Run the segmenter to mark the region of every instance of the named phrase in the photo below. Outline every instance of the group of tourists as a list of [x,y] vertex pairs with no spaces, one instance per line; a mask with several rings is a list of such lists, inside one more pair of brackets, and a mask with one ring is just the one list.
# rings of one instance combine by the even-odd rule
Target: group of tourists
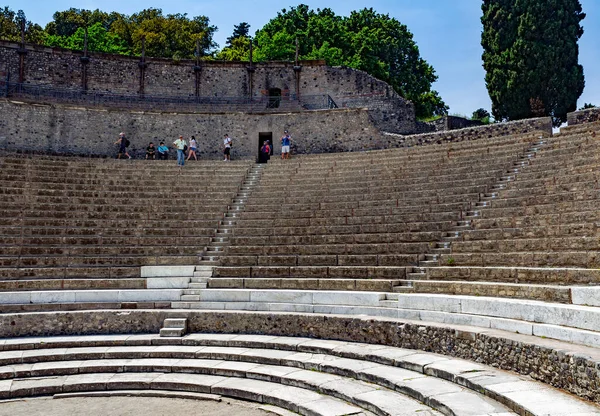
[[[191,157],[198,161],[196,153],[198,149],[198,144],[193,134],[188,143],[181,134],[178,139],[172,143],[177,152],[177,163],[181,168]],[[146,149],[145,159],[156,160],[168,160],[169,147],[163,142],[160,142],[158,147],[155,147],[154,143],[150,142]],[[124,156],[131,159],[127,149],[130,145],[130,141],[125,137],[125,133],[121,132],[118,139],[114,144],[119,146],[117,158],[120,159]],[[290,154],[291,136],[286,129],[281,139],[282,152],[281,159],[290,159]],[[272,148],[269,140],[265,140],[259,152],[259,163],[266,163],[270,158],[272,152]],[[227,162],[231,160],[231,151],[233,143],[233,139],[226,133],[223,140],[223,161]]]

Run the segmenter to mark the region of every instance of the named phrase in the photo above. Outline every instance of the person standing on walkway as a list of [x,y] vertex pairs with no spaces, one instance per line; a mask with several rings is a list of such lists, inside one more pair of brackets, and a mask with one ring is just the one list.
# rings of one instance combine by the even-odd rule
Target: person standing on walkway
[[230,161],[230,157],[232,142],[232,140],[227,133],[226,135],[225,133],[223,142],[224,146],[224,151],[223,149],[224,157],[224,161]]
[[177,151],[177,163],[180,167],[180,169],[184,166],[185,160],[185,152],[187,145],[187,144],[183,138],[184,137],[180,135],[178,139],[172,144],[176,147]]
[[281,138],[281,144],[282,148],[281,152],[281,159],[289,159],[290,157],[290,151],[291,137],[288,131],[286,130],[285,129],[284,134]]
[[129,158],[127,159],[131,159],[131,157],[128,153],[126,148],[130,145],[130,141],[125,137],[125,133],[121,132],[119,135],[119,139],[113,144],[119,144],[119,151],[116,159],[120,159],[123,154]]
[[192,135],[190,140],[189,147],[188,156],[186,160],[186,161],[191,159],[190,158],[193,156],[194,160],[198,161],[196,154],[197,146],[197,142],[194,136]]

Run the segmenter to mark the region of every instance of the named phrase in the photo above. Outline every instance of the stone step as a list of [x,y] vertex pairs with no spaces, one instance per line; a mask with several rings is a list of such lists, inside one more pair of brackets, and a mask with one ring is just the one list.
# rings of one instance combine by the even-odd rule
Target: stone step
[[[54,387],[47,382],[63,377],[68,380],[60,380],[60,388],[77,384],[77,390],[83,390],[77,380],[88,379],[87,384],[97,381],[100,390],[111,390],[123,386],[119,380],[128,380],[139,387],[137,375],[143,376],[144,388],[161,389],[160,382],[168,381],[172,383],[168,390],[179,390],[179,378],[192,386],[197,380],[196,376],[231,376],[278,383],[269,387],[275,392],[282,384],[295,385],[349,399],[357,405],[363,406],[356,399],[366,393],[359,381],[370,383],[378,390],[400,393],[431,405],[446,415],[484,415],[505,416],[517,414],[545,415],[598,414],[598,406],[526,377],[483,365],[445,356],[388,346],[303,338],[226,334],[192,334],[180,339],[163,339],[146,335],[39,338],[19,339],[4,346],[5,351],[0,352],[0,364],[12,366],[0,369],[3,379],[12,379],[13,383],[1,384],[0,389],[7,388],[14,392],[2,397],[18,397],[25,392],[31,393],[33,388],[18,388],[22,381],[34,376],[52,392]],[[377,414],[438,414],[434,413],[397,413],[404,408],[394,401],[395,411],[381,413],[379,407]],[[196,388],[192,391],[223,394],[215,391]],[[403,295],[389,293],[387,302]],[[169,368],[170,373],[168,379],[160,368]],[[95,380],[93,375],[112,374]],[[40,363],[37,371],[30,363]],[[158,348],[153,339],[163,345]],[[156,378],[149,379],[149,371]],[[15,361],[15,352],[20,357]]]
[[198,295],[181,295],[180,302],[199,302],[200,300],[200,296]]
[[442,254],[448,254],[452,253],[452,252],[451,248],[447,247],[438,247],[430,249],[430,251],[437,255]]
[[166,328],[187,328],[187,318],[166,318],[163,327]]
[[[193,282],[195,283],[190,283],[188,286],[189,289],[184,289],[184,292],[187,290],[192,289],[206,289],[208,284],[207,282],[199,282],[197,283]],[[186,294],[191,294],[193,293],[184,293]],[[197,293],[195,293],[192,294],[196,294]]]
[[211,266],[219,266],[220,264],[221,263],[217,260],[207,260],[202,259],[198,260],[198,262],[200,265]]
[[198,272],[210,272],[211,274],[211,276],[214,269],[214,267],[208,266],[204,266],[198,265],[196,266],[195,267],[195,271]]
[[407,279],[414,280],[423,280],[427,279],[427,274],[425,273],[407,273]]
[[182,337],[185,333],[185,332],[184,328],[161,328],[160,331],[160,336],[163,337]]
[[[412,293],[415,291],[414,287],[401,285],[402,286],[397,286],[393,288],[393,291],[396,293]],[[397,307],[397,303],[396,301],[396,305]]]
[[15,304],[58,304],[81,303],[89,303],[94,302],[98,303],[137,302],[147,302],[170,301],[178,300],[181,295],[183,289],[166,289],[141,289],[75,290],[37,291],[33,290],[29,291],[20,291],[0,292],[0,304],[6,305]]
[[426,267],[434,267],[439,265],[439,261],[437,260],[420,260],[419,262],[419,266]]
[[[306,388],[295,387],[261,380],[222,376],[218,375],[152,372],[150,373],[139,372],[135,373],[101,373],[37,378],[37,384],[44,387],[39,391],[62,394],[90,390],[116,390],[121,391],[131,389],[170,390],[200,392],[262,403],[277,407],[264,409],[281,414],[278,407],[306,415],[323,416],[336,416],[351,415],[374,416],[374,413],[334,397],[335,391],[331,395],[318,393]],[[30,396],[37,390],[20,388],[17,386],[32,384],[28,379],[15,379],[15,388],[0,391],[5,396],[16,398],[25,398]],[[392,410],[390,404],[408,406],[398,394],[401,400],[390,401],[390,397],[374,394],[378,397],[367,399],[364,405],[375,404],[377,409]],[[436,411],[430,414],[440,415]],[[422,410],[417,407],[415,411]],[[407,402],[411,399],[403,399]]]
[[487,207],[491,205],[491,202],[485,201],[480,201],[475,203],[475,207]]
[[209,273],[205,272],[196,272],[199,273],[196,277],[196,273],[191,279],[190,283],[204,283],[208,281],[212,276],[212,272]]
[[[206,289],[206,284],[205,282],[204,287],[198,288],[183,289],[183,295],[199,295],[201,291],[201,289]],[[198,298],[197,300],[199,300]]]

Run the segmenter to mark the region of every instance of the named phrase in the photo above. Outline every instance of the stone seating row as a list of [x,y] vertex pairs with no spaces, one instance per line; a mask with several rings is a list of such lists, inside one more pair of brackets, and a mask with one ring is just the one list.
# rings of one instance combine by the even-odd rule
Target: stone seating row
[[238,310],[298,312],[307,313],[379,316],[499,329],[522,334],[539,336],[596,347],[600,341],[600,309],[593,307],[599,304],[598,288],[582,287],[571,287],[571,304],[545,302],[522,299],[511,299],[491,297],[446,295],[335,291],[236,289],[201,290],[198,294],[199,300],[173,302],[173,308],[213,310]]
[[[189,390],[199,392],[214,393],[274,404],[307,415],[374,414],[414,415],[419,414],[437,415],[444,414],[468,415],[468,406],[476,406],[492,415],[513,414],[508,408],[480,394],[439,377],[414,370],[333,355],[283,350],[219,346],[222,353],[208,354],[216,348],[190,345],[163,347],[164,354],[156,353],[148,354],[153,347],[139,346],[129,347],[129,353],[117,359],[117,347],[87,347],[93,360],[76,353],[85,348],[72,348],[71,353],[61,361],[52,349],[37,351],[38,355],[47,352],[46,358],[41,360],[47,369],[41,372],[32,364],[15,364],[8,397],[35,393],[24,388],[27,379],[43,376],[46,386],[55,393],[65,391],[90,390],[92,380],[96,379],[98,388],[112,390],[116,388]],[[406,351],[407,360],[425,358],[418,353]],[[561,399],[580,406],[585,404],[565,395]],[[79,374],[73,375],[72,370],[76,364],[81,365]],[[51,388],[51,376],[59,378]],[[379,371],[387,371],[387,375],[378,375]],[[312,342],[302,339],[307,346]],[[306,364],[299,361],[305,356]],[[98,354],[104,348],[105,354]]]
[[428,242],[440,239],[442,232],[415,232],[395,233],[334,234],[312,235],[305,235],[289,236],[285,235],[265,236],[232,236],[229,241],[231,246],[269,246],[295,244],[305,244],[309,245],[328,244],[335,244],[389,243],[412,242]]
[[451,266],[456,265],[487,267],[485,266],[510,266],[533,267],[564,267],[597,268],[600,263],[600,253],[593,251],[577,251],[573,250],[557,251],[550,251],[546,249],[540,251],[519,252],[515,251],[511,252],[507,251],[503,252],[455,252],[448,254],[440,254],[438,264]]
[[[334,252],[337,249],[327,249],[327,245],[320,246],[310,246],[303,250],[303,254],[279,255],[227,255],[220,258],[220,265],[227,266],[253,266],[257,265],[268,266],[374,266],[416,266],[424,256],[420,253],[408,254],[392,250],[387,251],[391,254],[365,254],[359,246],[344,252],[349,253],[353,252],[359,254],[322,254]],[[294,251],[283,245],[281,251],[289,253]]]
[[249,246],[251,245],[228,245],[226,252],[227,255],[242,255],[246,254],[251,255],[265,256],[286,255],[316,255],[321,254],[325,255],[334,254],[388,254],[393,253],[416,254],[422,253],[430,247],[430,242],[411,242],[389,243],[362,243],[338,244],[331,242],[323,244],[305,244],[267,245]]
[[0,278],[6,280],[10,280],[29,279],[34,278],[38,279],[49,278],[53,279],[58,278],[134,278],[140,276],[140,266],[105,266],[101,267],[95,266],[87,266],[85,267],[18,267],[0,268]]
[[125,255],[121,256],[96,254],[87,256],[81,255],[75,256],[63,255],[45,255],[41,256],[37,255],[23,256],[0,256],[0,267],[8,268],[13,267],[65,267],[94,266],[100,267],[115,266],[132,266],[170,264],[195,264],[198,258],[197,254],[188,254],[186,255],[173,255],[169,256],[161,254],[159,255]]
[[544,238],[498,239],[492,239],[493,235],[489,237],[491,239],[472,241],[453,241],[452,248],[453,253],[519,252],[526,252],[547,251],[551,252],[570,251],[600,251],[600,232],[597,232],[595,236],[590,236],[568,237],[561,235],[551,238]]
[[[522,219],[500,218],[493,224],[489,224],[481,229],[462,230],[460,239],[455,244],[462,242],[472,242],[484,240],[510,240],[527,239],[550,238],[564,238],[569,239],[573,237],[585,237],[598,234],[600,228],[600,224],[592,222],[588,222],[582,223],[576,222],[577,218],[558,223],[554,221],[551,223],[542,218],[538,218],[537,222],[545,221],[545,225],[541,226]],[[477,222],[478,226],[483,224]],[[490,228],[493,226],[497,228]]]
[[30,279],[26,280],[22,279],[14,280],[0,280],[0,292],[21,291],[44,291],[73,290],[77,289],[84,290],[119,289],[146,289],[146,279],[138,278],[104,278],[100,279],[94,278],[89,278],[85,279],[79,278],[45,278],[43,279]]
[[[0,352],[0,361],[10,365],[1,373],[3,379],[9,381],[8,396],[33,395],[47,388],[46,394],[76,390],[92,390],[94,380],[97,389],[140,388],[202,391],[230,395],[234,392],[246,399],[272,403],[305,414],[317,414],[315,404],[309,413],[303,410],[308,406],[300,404],[307,398],[306,390],[334,397],[375,414],[411,415],[438,414],[459,416],[528,414],[535,415],[596,414],[597,406],[521,376],[471,362],[429,353],[386,346],[302,338],[216,334],[192,334],[182,339],[158,339],[147,336],[109,337],[102,341],[92,337],[34,339],[25,344],[17,340],[4,345],[10,349]],[[337,415],[335,401],[329,400],[325,404],[331,415]],[[34,383],[36,376],[44,381]],[[294,385],[295,390],[285,390]]]
[[[587,209],[563,211],[557,214],[555,210],[549,209],[543,213],[539,212],[529,216],[521,215],[522,216],[513,215],[501,216],[489,218],[476,218],[472,220],[474,231],[481,231],[492,228],[505,229],[515,228],[532,229],[536,227],[576,227],[586,223],[593,231],[598,225],[593,223],[600,220],[600,213],[593,209]],[[566,228],[566,230],[571,230],[571,228]]]
[[[79,249],[89,251],[100,245],[108,250],[120,247],[150,246],[176,246],[180,241],[185,245],[204,246],[210,241],[210,237],[202,234],[209,233],[211,229],[196,229],[179,232],[168,229],[149,230],[141,229],[119,235],[116,229],[104,235],[105,229],[81,229],[72,231],[66,236],[59,234],[61,230],[52,230],[52,234],[46,230],[41,232],[33,228],[23,229],[23,233],[18,233],[17,226],[10,229],[14,234],[9,234],[6,228],[0,230],[0,246],[22,246],[26,249],[31,249],[31,246],[40,247],[63,246],[64,250],[75,250]],[[64,247],[64,245],[81,245],[85,247]],[[40,234],[35,235],[27,234],[27,231]],[[86,232],[76,233],[82,230]]]
[[[79,244],[71,245],[16,245],[18,244],[0,246],[2,250],[0,258],[19,256],[23,257],[30,256],[91,256],[95,255],[104,256],[136,256],[159,255],[171,256],[174,255],[187,255],[198,252],[198,245],[193,245],[187,241],[184,242],[180,241],[178,245],[153,245],[138,246],[130,244],[116,245],[89,245],[81,247]],[[207,240],[202,243],[207,244]]]
[[[460,217],[455,213],[441,213],[445,216],[438,221],[430,215],[420,215],[422,220],[410,218],[404,218],[400,215],[370,217],[366,216],[354,217],[332,217],[338,225],[326,226],[304,226],[301,222],[295,226],[288,225],[277,228],[264,228],[250,219],[243,227],[231,229],[231,236],[259,236],[263,237],[319,235],[335,234],[339,235],[348,234],[398,233],[413,232],[430,232],[447,231],[453,228]],[[348,225],[344,225],[344,218],[352,218],[352,221],[348,221]],[[264,218],[264,215],[257,215],[258,218]],[[362,224],[361,220],[366,220]],[[326,219],[328,217],[320,217]]]

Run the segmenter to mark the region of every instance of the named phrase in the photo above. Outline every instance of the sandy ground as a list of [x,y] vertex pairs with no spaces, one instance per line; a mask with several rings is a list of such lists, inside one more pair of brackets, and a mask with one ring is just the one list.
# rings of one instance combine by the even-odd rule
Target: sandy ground
[[271,416],[275,414],[258,409],[258,404],[243,402],[225,398],[220,402],[208,400],[198,400],[146,397],[83,397],[58,399],[49,398],[27,399],[0,403],[0,416],[30,416],[34,415],[55,416],[189,416],[195,415],[210,416]]

